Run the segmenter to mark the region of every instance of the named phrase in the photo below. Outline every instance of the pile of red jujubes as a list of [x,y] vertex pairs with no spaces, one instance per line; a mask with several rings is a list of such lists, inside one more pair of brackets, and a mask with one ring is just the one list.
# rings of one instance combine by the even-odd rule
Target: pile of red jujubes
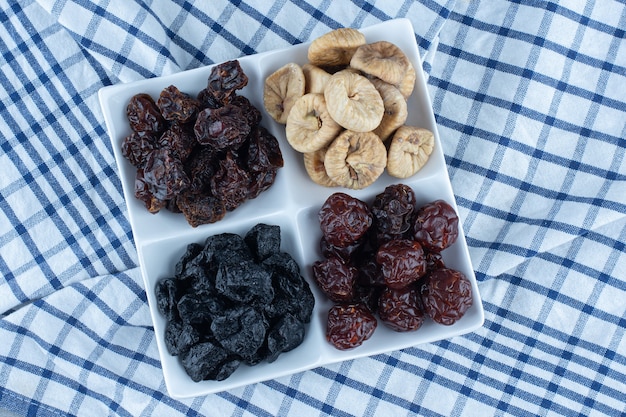
[[173,85],[162,90],[156,102],[148,93],[138,93],[130,99],[125,111],[132,131],[122,142],[122,155],[137,168],[135,184],[135,196],[144,203],[149,212],[156,213],[165,208],[178,213],[182,212],[192,227],[218,221],[245,201],[256,197],[272,185],[278,170],[284,164],[278,141],[270,132],[260,125],[261,113],[247,98],[236,92],[247,85],[248,79],[238,61],[234,60],[213,66],[206,86],[194,98]]
[[343,350],[359,346],[372,335],[377,326],[376,314],[383,324],[398,332],[414,331],[420,328],[428,317],[440,324],[451,325],[461,318],[473,302],[471,282],[459,271],[446,267],[442,259],[441,252],[455,242],[458,236],[458,216],[452,207],[442,199],[417,207],[414,191],[404,183],[389,186],[375,198],[371,206],[347,194],[339,192],[330,195],[318,212],[322,235],[320,246],[324,259],[315,262],[312,267],[315,281],[321,290],[334,304],[328,312],[327,340],[337,348]]

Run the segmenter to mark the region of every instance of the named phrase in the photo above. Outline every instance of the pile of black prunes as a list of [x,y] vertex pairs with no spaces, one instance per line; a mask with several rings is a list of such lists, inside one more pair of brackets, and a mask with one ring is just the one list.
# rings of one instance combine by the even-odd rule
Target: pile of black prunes
[[305,335],[305,324],[309,323],[315,301],[309,285],[301,274],[299,265],[289,253],[281,250],[281,231],[279,226],[258,223],[243,236],[232,233],[224,233],[211,236],[202,244],[192,243],[188,245],[184,254],[176,264],[174,276],[159,280],[155,289],[158,310],[166,317],[165,344],[169,353],[180,358],[183,367],[194,382],[226,379],[242,364],[255,365],[263,361],[272,362],[283,352],[291,351],[302,343]]

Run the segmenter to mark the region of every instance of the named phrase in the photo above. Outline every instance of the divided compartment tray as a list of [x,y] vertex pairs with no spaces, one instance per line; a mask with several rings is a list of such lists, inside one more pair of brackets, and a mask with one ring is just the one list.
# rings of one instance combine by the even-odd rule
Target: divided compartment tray
[[[238,92],[248,98],[263,114],[262,125],[278,138],[284,160],[284,167],[280,169],[273,185],[256,198],[245,202],[218,222],[192,228],[183,216],[163,210],[152,215],[134,195],[135,168],[121,155],[121,142],[131,131],[124,111],[129,100],[136,93],[148,93],[156,99],[163,88],[172,85],[193,96],[205,87],[212,65],[165,76],[104,87],[98,93],[118,168],[148,300],[165,381],[169,394],[176,398],[201,396],[279,377],[340,361],[373,355],[458,336],[475,330],[483,325],[484,313],[461,222],[457,242],[442,252],[445,264],[464,273],[472,284],[474,303],[461,320],[450,326],[440,325],[428,320],[416,332],[398,333],[379,323],[374,335],[361,346],[347,351],[337,350],[325,340],[326,314],[332,304],[321,294],[313,280],[311,265],[322,257],[319,247],[321,235],[317,213],[328,196],[335,192],[344,192],[369,203],[390,184],[402,183],[411,186],[416,194],[418,206],[441,198],[457,209],[430,101],[412,26],[408,19],[395,19],[361,29],[368,42],[387,40],[401,48],[414,65],[417,75],[415,89],[408,101],[408,124],[427,128],[435,134],[435,147],[426,165],[415,176],[402,180],[384,174],[372,185],[362,190],[322,187],[312,182],[305,171],[301,154],[292,149],[285,139],[284,126],[273,121],[263,109],[263,85],[266,77],[288,62],[306,63],[306,53],[309,43],[238,58],[241,66],[249,79],[248,85]],[[243,234],[259,222],[281,225],[282,250],[290,253],[297,261],[316,298],[316,305],[302,345],[292,351],[281,354],[272,364],[264,362],[251,367],[242,365],[226,380],[193,382],[185,372],[178,358],[169,355],[164,343],[165,318],[157,311],[154,289],[157,280],[174,275],[174,267],[190,242],[202,243],[209,236],[225,232]]]

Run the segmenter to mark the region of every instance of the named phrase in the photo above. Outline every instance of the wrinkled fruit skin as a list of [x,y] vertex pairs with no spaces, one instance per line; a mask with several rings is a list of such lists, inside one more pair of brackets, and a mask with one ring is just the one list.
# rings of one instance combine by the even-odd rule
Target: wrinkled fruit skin
[[157,104],[164,119],[171,121],[176,121],[184,123],[190,120],[198,112],[199,104],[197,100],[180,91],[175,86],[171,85],[161,91]]
[[397,289],[401,289],[416,281],[423,276],[426,271],[426,260],[423,249],[419,243],[415,241],[406,239],[400,239],[387,242],[380,247],[376,255],[376,261],[382,267],[382,271],[385,283],[389,288]]
[[384,234],[400,236],[404,234],[410,229],[412,217],[416,206],[416,197],[414,192],[409,186],[402,184],[397,184],[386,187],[384,191],[376,196],[371,209],[376,227],[378,232]]
[[442,268],[434,270],[429,276],[428,281],[422,286],[421,293],[425,312],[435,321],[440,324],[449,325],[453,324],[462,317],[473,302],[471,284],[464,274],[459,271],[447,268]]
[[144,178],[149,190],[154,197],[160,200],[169,200],[186,189],[190,183],[189,179],[184,170],[183,165],[177,157],[165,147],[154,151],[150,153],[145,165],[143,172]]
[[166,348],[171,355],[179,357],[182,365],[193,381],[226,379],[243,363],[252,366],[263,361],[274,362],[281,353],[294,349],[303,342],[307,325],[311,318],[315,302],[311,289],[300,273],[300,267],[293,257],[280,249],[280,226],[258,223],[243,236],[227,232],[211,236],[203,243],[190,243],[174,268],[176,275],[160,279],[154,288],[158,310],[166,319],[164,339]]
[[328,315],[327,330],[326,336],[328,341],[338,349],[343,350],[351,349],[359,346],[366,340],[370,338],[377,326],[377,321],[375,317],[364,304],[349,304],[345,305],[341,304],[334,305],[329,311]]
[[[441,252],[456,240],[458,219],[451,206],[439,199],[418,208],[413,190],[403,183],[389,186],[374,198],[371,205],[345,194],[335,193],[328,198],[319,213],[322,236],[318,246],[324,259],[314,262],[312,269],[317,286],[335,306],[329,311],[327,336],[330,343],[341,350],[358,346],[370,336],[376,326],[362,324],[378,318],[386,327],[398,332],[407,332],[419,330],[427,318],[442,324],[454,324],[473,303],[470,283],[462,273],[446,267]],[[420,218],[419,236],[425,235],[421,241],[415,240],[414,225]]]
[[353,266],[345,264],[338,258],[330,258],[320,261],[316,261],[313,265],[313,274],[316,282],[320,288],[328,298],[335,302],[349,302],[353,300],[355,295],[355,285],[358,275],[358,270]]
[[134,96],[130,99],[126,109],[127,118],[128,118],[131,129],[135,132],[146,132],[159,133],[165,130],[166,122],[162,115],[153,98],[149,94],[141,93]]
[[360,200],[341,192],[337,192],[328,197],[322,206],[318,215],[323,236],[329,244],[339,247],[345,247],[354,243],[364,236],[371,225],[373,220],[371,212],[367,204]]
[[420,296],[417,290],[413,285],[402,289],[396,289],[386,288],[380,296],[378,313],[381,320],[384,324],[396,331],[401,332],[414,331],[420,328],[424,321],[425,315],[422,309],[420,301]]
[[237,60],[214,66],[204,89],[194,98],[170,85],[162,90],[156,103],[149,94],[139,93],[130,99],[125,112],[132,131],[121,144],[122,155],[136,168],[135,195],[150,213],[157,213],[164,208],[175,213],[182,213],[189,224],[194,227],[221,220],[225,214],[270,188],[275,181],[278,170],[284,163],[278,140],[266,129],[260,125],[262,113],[245,97],[236,93],[247,84],[248,80]]
[[427,250],[439,252],[445,249],[455,242],[458,236],[458,216],[452,207],[446,202],[442,200],[437,200],[421,207],[416,214],[413,227],[413,235],[414,239],[420,242]]

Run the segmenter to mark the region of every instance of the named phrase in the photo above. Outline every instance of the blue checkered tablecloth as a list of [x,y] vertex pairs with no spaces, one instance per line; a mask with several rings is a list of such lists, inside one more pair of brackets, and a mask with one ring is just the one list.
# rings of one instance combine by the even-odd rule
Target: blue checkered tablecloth
[[[331,415],[336,416],[615,416],[626,415],[626,7],[624,0],[513,1],[424,0],[420,1],[336,1],[166,0],[160,1],[0,0],[0,408],[21,416]],[[163,75],[308,41],[338,26],[364,27],[398,17],[408,17],[414,26],[448,168],[485,309],[485,326],[465,336],[323,367],[213,395],[178,401],[167,395],[121,184],[96,93],[103,86]]]

